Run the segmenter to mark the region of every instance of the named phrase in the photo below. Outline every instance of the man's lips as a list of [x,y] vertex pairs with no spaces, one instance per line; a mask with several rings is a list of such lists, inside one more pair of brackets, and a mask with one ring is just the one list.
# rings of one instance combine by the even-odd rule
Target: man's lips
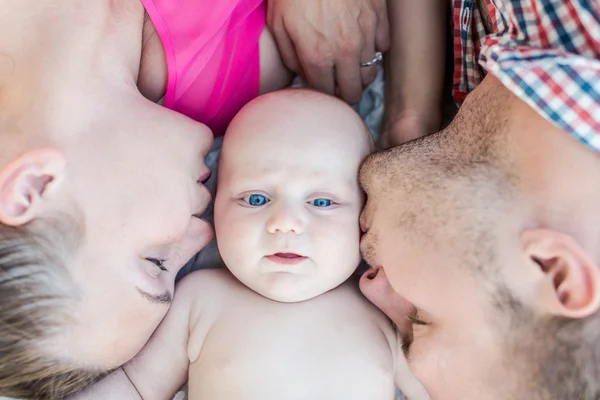
[[271,261],[279,264],[290,265],[294,265],[299,263],[307,259],[307,257],[294,253],[276,253],[272,255],[266,256],[267,259]]

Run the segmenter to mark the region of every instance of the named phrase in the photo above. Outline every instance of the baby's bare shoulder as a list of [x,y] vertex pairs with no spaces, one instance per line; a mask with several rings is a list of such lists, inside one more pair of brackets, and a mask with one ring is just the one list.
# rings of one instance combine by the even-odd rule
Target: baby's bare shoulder
[[227,269],[220,268],[195,271],[184,277],[177,285],[175,291],[175,298],[188,305],[190,318],[190,324],[192,328],[198,325],[206,328],[212,324],[231,304],[238,297],[240,292],[247,290]]
[[305,307],[313,309],[316,314],[326,315],[333,321],[337,321],[343,323],[352,321],[355,325],[355,330],[368,330],[372,332],[377,329],[382,332],[383,336],[391,338],[395,336],[393,326],[390,320],[360,292],[357,279],[351,278],[336,288],[315,298],[305,302]]
[[187,275],[177,284],[175,292],[177,296],[185,296],[189,300],[194,302],[202,300],[214,300],[215,297],[220,298],[226,297],[230,294],[240,290],[241,283],[226,269],[222,268],[216,269],[209,269],[194,271]]
[[353,277],[337,288],[321,296],[321,301],[326,304],[320,306],[323,310],[327,309],[327,304],[332,308],[328,311],[333,314],[333,312],[344,320],[351,320],[360,321],[360,324],[355,325],[355,329],[361,329],[373,331],[379,331],[384,342],[392,349],[396,347],[396,331],[393,324],[386,315],[367,299],[360,291],[358,284],[358,280]]
[[188,351],[189,358],[192,362],[197,359],[204,344],[205,339],[209,332],[214,329],[224,314],[228,312],[240,291],[248,290],[226,269],[220,268],[195,271],[185,276],[177,285],[175,292],[175,298],[182,296],[189,307],[189,328]]
[[318,297],[324,302],[339,303],[337,307],[344,308],[351,308],[354,312],[372,316],[375,319],[386,323],[384,325],[390,325],[388,318],[360,292],[358,281],[356,277],[352,277],[336,288]]

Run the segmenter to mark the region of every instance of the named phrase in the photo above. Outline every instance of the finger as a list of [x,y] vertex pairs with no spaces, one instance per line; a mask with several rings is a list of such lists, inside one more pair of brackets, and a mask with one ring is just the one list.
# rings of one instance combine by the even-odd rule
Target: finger
[[[376,23],[375,46],[377,51],[384,52],[388,51],[390,46],[390,31],[386,0],[373,0],[377,3],[375,5],[376,19]],[[397,0],[390,0],[395,1]]]
[[[376,51],[375,46],[376,27],[377,19],[375,13],[363,13],[359,19],[359,23],[363,32],[364,44],[362,47],[360,59],[362,63],[371,62],[375,56]],[[377,72],[377,64],[374,64],[368,67],[361,67],[360,71],[362,86],[363,88],[369,85],[376,78]]]
[[339,97],[350,104],[357,104],[360,100],[362,96],[363,84],[361,74],[360,58],[357,57],[352,59],[347,59],[339,63],[336,63],[336,80],[339,91]]
[[271,29],[273,28],[274,22],[277,18],[278,14],[276,9],[275,6],[275,2],[271,1],[269,1],[268,3],[267,1],[266,20],[267,26]]
[[308,40],[304,43],[307,47],[302,47],[303,43],[294,43],[298,49],[298,54],[300,66],[304,74],[306,80],[309,86],[315,89],[334,96],[335,90],[334,67],[333,58],[330,53],[323,51],[319,51],[317,45],[312,46]]
[[331,95],[335,95],[335,89],[334,68],[331,66],[308,64],[310,63],[302,63],[304,72],[308,85],[312,88]]
[[362,96],[363,85],[361,75],[360,59],[358,58],[348,59],[336,64],[336,80],[340,96],[342,99],[350,104],[357,104],[360,100]]
[[362,95],[362,90],[361,65],[361,50],[364,44],[361,31],[357,31],[345,41],[345,45],[339,47],[335,63],[336,81],[342,99],[350,104],[355,104],[359,102]]
[[298,59],[296,49],[293,42],[287,32],[282,18],[276,18],[271,25],[271,29],[277,45],[279,52],[286,67],[297,74],[301,74],[300,64]]

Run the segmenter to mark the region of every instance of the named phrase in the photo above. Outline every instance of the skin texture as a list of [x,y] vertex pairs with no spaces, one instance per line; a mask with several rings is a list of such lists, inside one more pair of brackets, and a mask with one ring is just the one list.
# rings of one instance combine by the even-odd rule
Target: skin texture
[[[361,291],[401,327],[410,342],[408,357],[412,369],[434,399],[551,399],[556,393],[547,391],[542,377],[553,370],[545,362],[560,343],[553,343],[557,330],[549,321],[558,320],[571,324],[594,323],[600,302],[599,237],[597,205],[600,195],[595,180],[599,178],[600,162],[597,155],[538,115],[489,75],[467,99],[454,122],[444,131],[369,157],[360,169],[360,181],[367,194],[367,203],[360,220],[364,235],[360,244],[364,257],[373,268],[361,280]],[[592,354],[597,343],[581,342]]]
[[[225,137],[220,168],[215,220],[219,246],[229,270],[205,270],[191,273],[179,284],[173,307],[148,344],[134,360],[78,398],[104,398],[132,392],[132,384],[144,399],[170,399],[187,379],[190,399],[342,398],[347,399],[393,399],[395,382],[413,399],[429,399],[422,387],[409,370],[401,348],[401,341],[389,320],[360,294],[355,279],[346,280],[358,263],[358,217],[363,200],[355,176],[362,159],[372,148],[371,139],[361,120],[347,105],[331,97],[306,90],[288,90],[267,95],[253,101],[238,114]],[[309,259],[294,265],[265,262],[261,258],[277,250],[302,251]],[[245,199],[252,193],[261,193],[270,198],[270,203],[250,209]],[[315,198],[325,199],[334,197],[338,203],[315,211]],[[281,249],[279,243],[289,244],[290,248]]]
[[[0,45],[3,62],[0,68],[0,103],[2,107],[0,122],[0,223],[20,227],[34,220],[69,217],[74,224],[72,253],[60,254],[76,287],[73,323],[47,345],[52,354],[81,366],[103,368],[118,367],[139,351],[166,313],[173,293],[174,278],[180,268],[212,238],[212,229],[199,218],[211,199],[201,182],[209,173],[203,161],[212,144],[212,134],[205,126],[157,105],[143,96],[136,88],[139,80],[146,96],[158,101],[166,83],[166,74],[157,60],[164,59],[162,48],[153,38],[151,23],[144,22],[144,10],[139,0],[91,2],[70,0],[65,1],[3,3],[4,11],[0,17],[2,34]],[[273,76],[261,82],[261,90],[266,91],[282,85],[282,76],[286,75],[269,34],[265,33],[261,39],[262,76]]]

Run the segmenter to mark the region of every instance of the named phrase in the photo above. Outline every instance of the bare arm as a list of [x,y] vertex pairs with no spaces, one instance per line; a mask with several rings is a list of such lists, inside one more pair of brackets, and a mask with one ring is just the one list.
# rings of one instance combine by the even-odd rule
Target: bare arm
[[124,372],[122,368],[119,369],[100,381],[81,392],[68,398],[70,400],[80,400],[107,399],[109,398],[115,400],[143,400]]
[[447,24],[445,0],[388,0],[388,14],[390,21],[390,36],[391,46],[386,58],[386,107],[382,145],[387,148],[438,130],[441,123],[441,107],[445,62],[445,37]]
[[137,356],[114,373],[70,399],[75,400],[108,399],[123,400],[127,399],[136,400],[164,400],[171,399],[187,379],[189,364],[187,352],[187,346],[189,334],[189,310],[192,291],[183,281],[177,288],[171,308],[148,342]]
[[172,399],[175,394],[187,380],[190,361],[187,353],[190,330],[190,307],[194,297],[193,285],[187,284],[189,280],[185,279],[177,285],[172,306],[165,318],[141,352],[132,360],[123,366],[125,372],[141,396],[145,400],[163,400]]

